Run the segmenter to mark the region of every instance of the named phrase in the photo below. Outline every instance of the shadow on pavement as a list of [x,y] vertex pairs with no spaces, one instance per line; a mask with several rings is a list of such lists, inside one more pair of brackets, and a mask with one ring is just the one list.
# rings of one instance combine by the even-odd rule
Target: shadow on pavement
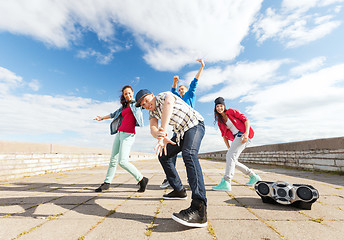
[[[112,189],[99,193],[94,193],[94,188],[90,188],[90,185],[80,184],[67,184],[45,183],[14,183],[9,186],[5,185],[0,186],[0,192],[8,191],[15,192],[21,192],[24,194],[35,192],[41,192],[47,194],[43,196],[3,197],[0,198],[0,206],[20,206],[22,210],[14,212],[9,211],[0,213],[0,217],[8,216],[15,217],[24,217],[42,219],[49,219],[54,211],[46,210],[50,213],[45,214],[41,211],[37,211],[40,206],[44,204],[53,204],[61,208],[58,211],[65,214],[66,212],[71,211],[86,215],[91,215],[100,217],[115,218],[126,220],[134,220],[149,225],[151,224],[155,217],[152,215],[148,215],[137,213],[122,212],[123,208],[117,211],[114,211],[119,204],[118,199],[122,202],[128,199],[143,202],[152,201],[159,202],[162,198],[150,197],[144,197],[136,196],[129,198],[126,196],[116,196],[116,192],[120,194],[125,192],[129,195],[135,194],[137,186],[134,184],[124,184]],[[154,231],[159,232],[171,232],[188,230],[189,228],[177,223],[170,218],[163,218],[159,217],[157,226]],[[106,209],[96,202],[102,200],[115,200],[112,207],[110,202],[106,204],[112,209]],[[116,191],[121,187],[130,188],[134,188],[134,191]],[[138,206],[146,207],[145,203],[137,205]],[[158,185],[154,188],[161,190]],[[47,196],[50,192],[55,194]],[[80,195],[69,195],[77,193]]]

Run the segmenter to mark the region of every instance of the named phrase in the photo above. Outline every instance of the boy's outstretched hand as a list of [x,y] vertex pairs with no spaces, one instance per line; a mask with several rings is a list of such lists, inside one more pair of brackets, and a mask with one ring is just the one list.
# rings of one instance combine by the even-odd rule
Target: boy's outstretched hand
[[177,144],[166,137],[165,137],[163,138],[158,139],[158,142],[154,149],[155,150],[157,155],[162,156],[163,152],[166,156],[167,155],[167,151],[166,147],[168,143],[169,143],[173,145]]

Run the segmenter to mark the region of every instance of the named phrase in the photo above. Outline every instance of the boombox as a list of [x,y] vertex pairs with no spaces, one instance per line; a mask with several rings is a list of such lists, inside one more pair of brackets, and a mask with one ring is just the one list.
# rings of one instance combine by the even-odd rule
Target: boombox
[[313,203],[319,198],[319,194],[317,190],[313,186],[309,185],[301,184],[290,184],[286,182],[282,181],[271,182],[265,181],[258,181],[255,185],[255,189],[257,193],[261,198],[264,203],[277,203],[285,205],[292,205],[298,208],[306,209],[310,210]]

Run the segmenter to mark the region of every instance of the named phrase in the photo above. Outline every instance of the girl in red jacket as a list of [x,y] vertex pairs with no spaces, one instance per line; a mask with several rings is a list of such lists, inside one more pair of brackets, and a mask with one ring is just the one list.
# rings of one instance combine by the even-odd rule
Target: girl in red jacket
[[[213,190],[224,191],[231,191],[231,180],[234,176],[235,168],[236,167],[242,172],[251,177],[247,185],[252,185],[261,180],[261,178],[250,169],[246,166],[238,161],[238,159],[241,153],[251,141],[254,135],[254,130],[250,127],[249,120],[241,113],[235,109],[226,109],[224,100],[222,97],[218,97],[215,101],[215,121],[217,121],[221,134],[228,149],[226,156],[226,168],[224,176],[221,181],[218,185],[212,187]],[[233,141],[230,146],[229,141]]]

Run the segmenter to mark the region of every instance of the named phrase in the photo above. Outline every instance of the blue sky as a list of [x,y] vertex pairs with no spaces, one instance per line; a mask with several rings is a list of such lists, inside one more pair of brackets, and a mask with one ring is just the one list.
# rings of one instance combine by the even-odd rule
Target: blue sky
[[[201,147],[201,152],[224,150],[225,146],[213,118],[213,100],[219,96],[225,97],[227,107],[239,109],[249,118],[256,134],[252,146],[331,137],[344,136],[344,51],[343,0],[264,1],[260,0],[190,0],[156,1],[150,0],[98,1],[0,0],[0,115],[0,140],[47,143],[93,147],[111,148],[113,139],[109,132],[110,121],[97,122],[92,120],[96,115],[105,115],[116,110],[119,106],[120,88],[130,83],[136,92],[145,87],[156,93],[170,90],[174,75],[179,75],[182,83],[189,85],[200,66],[196,58],[204,58],[206,65],[197,89],[196,109],[205,117],[206,134]],[[136,143],[132,150],[139,152],[152,152],[156,141],[150,136],[148,114],[144,109],[145,127],[137,130]]]

